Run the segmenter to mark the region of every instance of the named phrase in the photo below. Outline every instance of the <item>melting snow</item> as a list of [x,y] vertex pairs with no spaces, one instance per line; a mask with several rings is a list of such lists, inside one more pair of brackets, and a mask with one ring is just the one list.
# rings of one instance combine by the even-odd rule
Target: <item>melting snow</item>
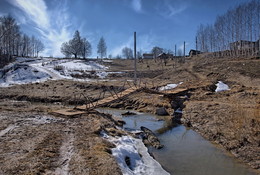
[[49,116],[39,115],[35,115],[37,116],[32,116],[28,118],[28,121],[31,121],[35,124],[48,124],[54,122],[62,121],[64,119],[59,119]]
[[0,131],[0,137],[1,137],[7,133],[12,130],[16,127],[18,126],[13,125],[9,125],[8,127],[3,130]]
[[[0,70],[0,87],[5,87],[17,84],[25,84],[29,83],[42,82],[51,79],[55,80],[62,79],[68,79],[83,80],[81,79],[76,79],[71,76],[73,74],[77,74],[81,75],[84,71],[87,75],[89,71],[95,71],[97,76],[101,78],[105,78],[109,73],[104,71],[108,69],[108,68],[104,66],[93,61],[79,60],[57,59],[51,58],[22,58],[18,57],[15,62],[11,63]],[[59,71],[57,71],[57,65],[62,69]],[[89,79],[85,79],[84,81],[89,81]]]
[[215,92],[226,91],[226,90],[230,90],[227,84],[225,84],[221,81],[218,81],[217,85],[216,83],[217,88],[216,88]]
[[84,61],[72,60],[74,61],[70,61],[63,63],[59,64],[60,66],[64,66],[66,69],[71,70],[81,70],[88,71],[97,70],[101,70],[106,69],[106,67],[97,63],[96,63],[93,61],[88,62]]
[[[116,146],[117,147],[112,149],[112,153],[115,157],[124,175],[134,175],[138,174],[149,175],[169,175],[169,173],[164,170],[159,163],[155,160],[149,155],[148,150],[140,139],[135,139],[129,136],[117,137],[112,137],[107,135],[103,133],[103,137],[107,138],[109,141],[113,142]],[[130,157],[130,165],[129,167],[126,163],[126,157]]]
[[5,71],[7,71],[5,75],[1,75],[4,77],[0,78],[0,86],[9,86],[13,84],[23,84],[37,82],[42,81],[46,81],[49,77],[50,79],[50,75],[44,72],[38,71],[37,69],[25,64],[14,64],[13,67],[8,70]]
[[112,63],[114,61],[112,60],[101,60],[104,62],[108,63]]
[[96,75],[100,78],[104,79],[108,74],[107,72],[97,72]]
[[178,85],[182,84],[182,82],[178,83],[180,84],[168,84],[165,86],[160,87],[159,90],[160,91],[168,90],[176,88]]

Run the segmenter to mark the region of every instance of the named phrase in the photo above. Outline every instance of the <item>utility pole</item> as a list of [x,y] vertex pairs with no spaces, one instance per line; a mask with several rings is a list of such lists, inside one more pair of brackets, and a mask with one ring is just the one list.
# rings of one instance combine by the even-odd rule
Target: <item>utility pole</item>
[[175,58],[177,55],[177,47],[175,43]]
[[184,52],[183,50],[184,54],[183,52],[184,55],[183,55],[185,58],[185,40],[184,43]]
[[197,56],[198,49],[198,45],[197,36],[196,39],[196,48],[195,55]]
[[136,32],[134,32],[134,83],[136,86],[137,82],[137,72],[136,57]]

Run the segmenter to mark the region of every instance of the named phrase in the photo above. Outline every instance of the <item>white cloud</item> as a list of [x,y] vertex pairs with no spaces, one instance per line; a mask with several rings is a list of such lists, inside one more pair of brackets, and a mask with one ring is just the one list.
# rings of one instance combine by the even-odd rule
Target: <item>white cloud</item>
[[[180,45],[178,48],[178,50],[182,50],[180,51],[184,52],[184,42],[181,44]],[[189,43],[187,41],[185,44],[185,53],[186,55],[188,51],[187,48],[189,45]]]
[[[12,0],[7,2],[9,2],[21,10],[29,20],[36,24],[36,28],[42,35],[46,42],[43,42],[46,48],[43,54],[46,56],[52,55],[55,56],[64,56],[60,52],[60,47],[63,42],[67,41],[72,37],[72,33],[69,29],[70,26],[69,17],[66,11],[65,5],[66,5],[65,1],[58,1],[61,3],[56,5],[58,6],[52,11],[49,11],[46,4],[44,0]],[[23,20],[19,22],[24,22]]]
[[116,46],[116,47],[112,49],[111,54],[114,56],[122,55],[122,49],[125,47],[133,48],[133,37],[129,37],[127,41],[127,42],[120,44],[122,45]]
[[47,10],[47,7],[44,1],[42,0],[25,0],[27,1],[21,0],[14,0],[10,1],[13,5],[17,7],[27,14],[27,16],[37,24],[37,26],[38,26],[46,30],[47,29],[50,27],[49,18]]
[[141,0],[132,0],[132,7],[135,11],[139,13],[142,12],[142,5]]

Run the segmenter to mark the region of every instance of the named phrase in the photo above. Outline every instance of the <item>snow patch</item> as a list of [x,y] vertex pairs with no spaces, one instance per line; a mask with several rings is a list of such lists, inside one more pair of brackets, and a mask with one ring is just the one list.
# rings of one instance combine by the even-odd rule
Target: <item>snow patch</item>
[[0,80],[0,86],[7,87],[5,86],[9,86],[13,84],[21,84],[32,83],[41,81],[45,80],[44,81],[50,78],[50,75],[44,72],[42,72],[32,67],[25,64],[14,64],[12,68],[8,69],[4,75],[2,75],[2,77]]
[[[109,68],[94,61],[78,60],[65,59],[45,58],[26,58],[18,57],[15,62],[9,64],[2,69],[0,69],[0,87],[6,87],[18,84],[24,84],[31,83],[42,82],[46,81],[50,79],[56,80],[61,79],[69,79],[73,80],[82,81],[83,79],[74,78],[70,75],[75,74],[82,75],[83,73],[88,74],[92,71],[95,71],[97,76],[102,79],[106,77],[109,73],[104,71]],[[84,79],[84,81],[90,81],[90,79]]]
[[62,144],[62,145],[60,149],[60,159],[59,161],[60,167],[56,168],[55,173],[53,174],[68,175],[69,175],[69,164],[74,152],[74,148],[73,144],[74,140],[74,136],[75,135],[71,134],[67,136],[65,141]]
[[0,137],[4,136],[5,134],[12,130],[16,127],[18,126],[13,125],[9,125],[8,127],[3,130],[0,131]]
[[28,120],[33,122],[35,124],[48,124],[54,122],[62,121],[64,119],[57,119],[53,117],[49,116],[39,115],[40,116],[36,115],[38,116],[32,116],[29,118],[28,119]]
[[178,113],[182,114],[184,112],[179,108],[175,111],[174,112],[174,113]]
[[108,63],[112,63],[114,61],[112,60],[101,60],[104,62]]
[[104,66],[97,63],[93,61],[85,62],[87,61],[82,62],[84,61],[72,60],[74,61],[70,61],[63,63],[59,64],[60,66],[64,66],[66,69],[71,71],[76,70],[82,70],[86,71],[99,70],[103,70],[108,68]]
[[104,79],[106,76],[107,78],[108,73],[106,72],[97,72],[96,74],[99,78]]
[[216,88],[215,92],[219,92],[223,91],[230,90],[227,84],[225,84],[221,81],[218,81],[217,85],[216,83],[217,88]]
[[[116,137],[111,137],[104,133],[102,133],[103,137],[107,139],[116,145],[116,148],[113,148],[112,151],[113,156],[115,157],[121,169],[121,170],[124,175],[134,175],[138,174],[149,175],[169,175],[169,173],[164,170],[159,163],[155,160],[149,155],[148,150],[140,139],[136,139],[130,136]],[[129,158],[130,162],[130,163],[129,167],[126,162],[126,158]]]
[[168,84],[165,86],[160,87],[159,90],[159,91],[163,91],[173,89],[177,87],[179,85],[183,83],[181,82],[178,84]]

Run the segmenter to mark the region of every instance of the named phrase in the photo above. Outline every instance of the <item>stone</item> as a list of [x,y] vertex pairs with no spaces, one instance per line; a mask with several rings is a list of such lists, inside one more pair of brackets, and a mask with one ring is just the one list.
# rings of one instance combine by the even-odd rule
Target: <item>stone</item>
[[169,114],[165,108],[166,107],[163,107],[156,109],[156,113],[154,114],[161,116],[165,116],[169,115]]
[[129,111],[128,110],[127,112],[120,114],[124,116],[133,115],[138,115],[136,113]]
[[159,149],[163,148],[163,145],[161,145],[159,140],[151,130],[145,127],[141,126],[141,130],[142,130],[144,134],[143,138],[143,142],[146,144],[148,144],[157,149]]

